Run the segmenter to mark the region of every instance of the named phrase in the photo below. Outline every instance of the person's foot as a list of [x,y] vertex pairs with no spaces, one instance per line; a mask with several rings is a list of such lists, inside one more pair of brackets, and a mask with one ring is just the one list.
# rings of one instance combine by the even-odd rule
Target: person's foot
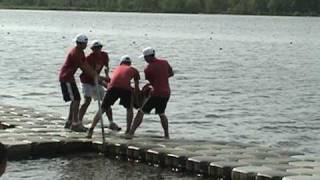
[[70,129],[72,123],[70,121],[66,121],[65,125],[64,126],[65,129]]
[[94,129],[90,128],[86,137],[87,138],[91,139],[93,134],[93,130]]
[[80,124],[81,128],[85,129],[87,131],[90,129],[86,127],[82,124]]
[[73,131],[78,132],[85,132],[88,130],[83,127],[84,126],[78,125],[71,125],[71,128],[69,128]]
[[124,137],[126,139],[133,139],[133,135],[128,133],[129,134],[125,134]]
[[109,129],[116,131],[120,131],[121,130],[121,126],[120,128],[116,123],[112,122],[111,124],[110,122]]

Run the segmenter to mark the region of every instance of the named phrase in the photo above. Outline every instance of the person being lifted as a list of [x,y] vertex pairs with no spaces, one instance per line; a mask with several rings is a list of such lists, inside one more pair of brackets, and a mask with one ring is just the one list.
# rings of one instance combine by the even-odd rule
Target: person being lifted
[[[103,99],[101,107],[101,114],[105,111],[110,123],[110,129],[117,129],[117,125],[113,121],[112,111],[111,107],[120,97],[120,104],[126,109],[127,113],[126,115],[127,125],[125,133],[129,133],[133,117],[133,104],[132,106],[133,93],[139,94],[139,83],[140,77],[139,73],[137,69],[131,66],[132,62],[129,56],[126,55],[121,57],[120,61],[120,65],[116,67],[112,73],[110,81],[108,85],[107,92]],[[94,118],[91,126],[88,133],[87,138],[91,138],[93,134],[94,129],[96,125],[100,119],[100,113],[98,112]],[[131,83],[132,78],[134,81],[134,90],[132,90]]]
[[155,57],[155,50],[150,47],[143,49],[143,55],[141,55],[148,64],[144,71],[146,80],[148,80],[152,86],[151,95],[142,106],[139,110],[135,117],[131,128],[128,134],[126,134],[125,138],[132,139],[136,130],[140,125],[142,123],[143,117],[145,113],[150,113],[153,108],[155,108],[155,113],[159,115],[164,132],[164,137],[169,139],[168,120],[165,111],[168,101],[170,97],[170,93],[169,78],[174,75],[172,68],[169,63],[165,60],[159,59]]

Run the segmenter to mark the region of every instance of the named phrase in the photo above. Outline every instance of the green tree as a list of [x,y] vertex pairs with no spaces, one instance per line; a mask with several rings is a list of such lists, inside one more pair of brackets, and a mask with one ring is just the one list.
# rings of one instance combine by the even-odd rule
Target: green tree
[[254,5],[257,13],[260,14],[266,14],[268,11],[268,0],[255,0],[255,4]]
[[184,11],[190,13],[199,13],[201,10],[201,4],[199,0],[186,0],[186,2],[185,6]]
[[161,0],[159,4],[159,5],[161,12],[168,12],[170,13],[177,12],[175,13],[184,12],[185,4],[185,0]]
[[201,1],[202,3],[202,12],[207,13],[217,13],[226,12],[228,8],[228,1],[224,0],[203,0]]

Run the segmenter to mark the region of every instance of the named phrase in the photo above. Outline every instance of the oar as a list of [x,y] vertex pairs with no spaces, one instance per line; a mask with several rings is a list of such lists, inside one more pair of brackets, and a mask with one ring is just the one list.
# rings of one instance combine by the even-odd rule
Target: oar
[[96,90],[98,102],[99,113],[101,126],[102,134],[103,150],[104,154],[105,152],[105,135],[104,128],[103,119],[101,107],[101,101],[100,97],[101,99],[100,95],[99,84],[100,83],[96,82]]

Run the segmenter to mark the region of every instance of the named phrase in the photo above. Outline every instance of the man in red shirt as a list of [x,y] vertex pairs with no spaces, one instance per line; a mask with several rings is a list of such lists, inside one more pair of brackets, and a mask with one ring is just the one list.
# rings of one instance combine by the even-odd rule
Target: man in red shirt
[[[134,93],[139,93],[139,78],[140,80],[139,72],[135,68],[131,66],[131,60],[129,56],[126,55],[120,58],[120,65],[116,67],[112,74],[106,95],[104,96],[103,101],[101,107],[102,111],[101,113],[105,112],[109,120],[111,130],[116,128],[111,126],[117,126],[113,121],[112,111],[111,107],[120,97],[120,105],[126,108],[127,112],[127,126],[126,133],[130,132],[130,129],[133,117],[133,104],[132,106],[133,91],[131,85],[131,80],[134,79]],[[99,111],[94,118],[90,129],[87,137],[90,138],[92,137],[93,131],[96,125],[100,119]]]
[[69,111],[68,119],[65,125],[65,128],[69,128],[74,131],[80,132],[84,132],[87,130],[78,119],[78,115],[80,100],[80,94],[75,81],[74,75],[79,68],[84,71],[88,74],[95,79],[99,79],[97,73],[85,63],[85,55],[83,50],[87,47],[88,37],[82,34],[78,34],[75,39],[76,45],[69,53],[60,71],[59,78],[60,83],[63,96],[63,99],[67,102],[71,101]]
[[[95,82],[93,78],[89,75],[84,72],[80,75],[80,80],[82,84],[82,88],[85,100],[83,104],[81,106],[79,112],[79,121],[82,122],[85,112],[86,114],[87,109],[91,102],[92,98],[97,99],[97,97],[103,98],[105,91],[103,85],[98,85],[99,96],[97,96],[97,90]],[[89,64],[92,68],[96,70],[97,74],[100,74],[101,71],[104,65],[105,68],[105,76],[108,77],[109,67],[109,57],[107,52],[101,50],[103,46],[102,43],[96,40],[95,39],[92,43],[91,48],[92,52],[87,56],[85,60],[87,64]]]
[[150,98],[146,100],[146,101],[136,115],[129,133],[126,136],[127,139],[132,139],[135,132],[142,122],[143,117],[145,113],[150,113],[153,108],[155,108],[155,113],[159,115],[164,132],[164,137],[169,139],[168,120],[165,114],[165,110],[167,105],[167,103],[170,97],[170,93],[169,78],[174,75],[172,68],[166,60],[159,59],[155,57],[155,50],[150,47],[143,49],[143,54],[142,56],[148,64],[144,71],[146,80],[148,80],[152,87],[151,94]]

